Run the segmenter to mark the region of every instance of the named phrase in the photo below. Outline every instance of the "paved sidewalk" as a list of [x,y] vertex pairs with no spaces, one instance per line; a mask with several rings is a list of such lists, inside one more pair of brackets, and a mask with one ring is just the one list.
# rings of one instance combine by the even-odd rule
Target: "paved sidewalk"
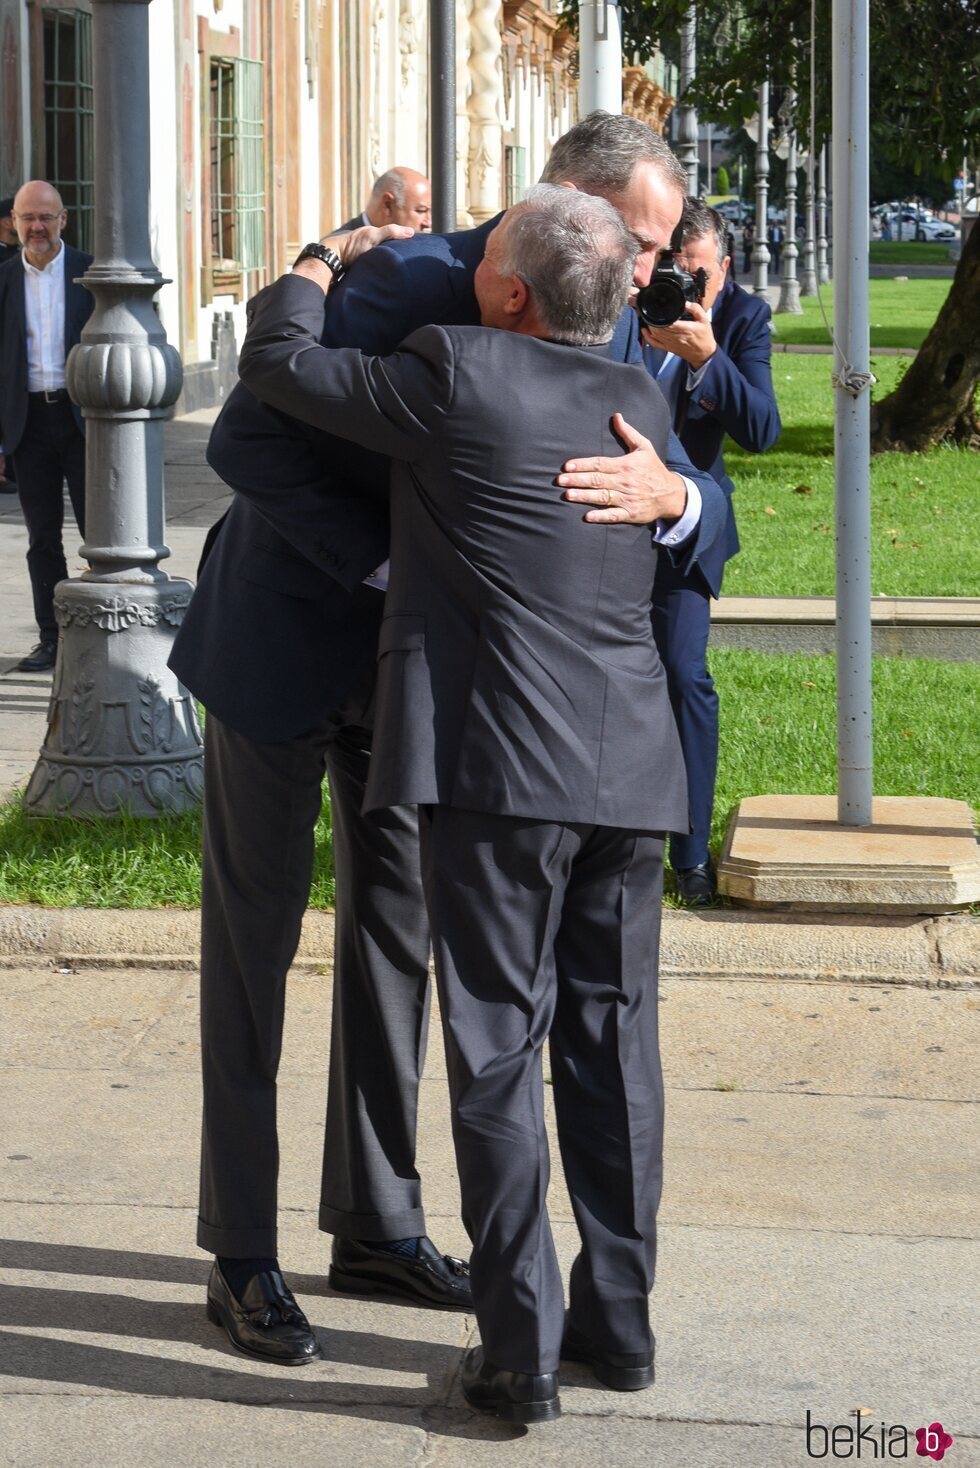
[[[70,972],[18,965],[5,972],[0,1087],[6,1142],[0,1168],[0,1462],[13,1468],[271,1468],[286,1461],[328,1465],[560,1465],[570,1468],[689,1464],[696,1468],[808,1463],[804,1421],[849,1425],[858,1406],[874,1413],[864,1424],[920,1427],[939,1420],[955,1437],[949,1468],[980,1466],[980,1404],[978,1400],[976,1039],[980,1006],[975,993],[807,983],[665,980],[662,1009],[668,1102],[666,1189],[653,1318],[658,1337],[658,1384],[630,1396],[599,1391],[583,1367],[562,1370],[563,1420],[523,1433],[469,1411],[457,1388],[462,1349],[474,1339],[473,1319],[333,1295],[325,1281],[328,1241],[317,1232],[315,1211],[329,1024],[329,977],[307,971],[291,975],[281,1091],[283,1264],[321,1339],[326,1360],[295,1372],[236,1357],[202,1309],[206,1262],[193,1245],[199,1111],[195,975],[147,968]],[[436,1025],[421,1099],[420,1160],[431,1232],[442,1248],[465,1252],[450,1139],[443,1057]],[[555,1150],[552,1218],[565,1269],[577,1244]]]

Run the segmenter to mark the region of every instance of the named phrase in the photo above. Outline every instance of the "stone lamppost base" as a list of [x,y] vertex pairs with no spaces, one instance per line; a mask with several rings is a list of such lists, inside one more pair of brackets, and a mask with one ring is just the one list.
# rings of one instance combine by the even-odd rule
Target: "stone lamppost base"
[[102,817],[127,809],[139,817],[175,813],[200,805],[203,786],[203,757],[201,733],[193,700],[166,665],[173,638],[191,596],[191,584],[180,579],[148,584],[71,580],[57,585],[54,608],[61,630],[46,737],[25,795],[25,808],[30,814]]
[[851,827],[838,823],[836,796],[757,796],[741,801],[729,826],[718,868],[718,892],[746,905],[790,911],[933,914],[955,911],[980,900],[980,861],[969,804],[949,799],[884,797],[874,798],[870,827]]

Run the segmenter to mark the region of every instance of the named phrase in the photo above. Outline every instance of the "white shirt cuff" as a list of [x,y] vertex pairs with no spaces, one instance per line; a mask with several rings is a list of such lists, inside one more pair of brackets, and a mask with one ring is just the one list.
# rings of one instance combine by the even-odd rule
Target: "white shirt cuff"
[[696,371],[688,369],[686,388],[688,392],[693,392],[698,388],[709,366],[712,359],[710,358]]
[[702,498],[696,483],[686,476],[681,476],[687,491],[687,501],[683,515],[678,520],[671,522],[660,520],[656,522],[652,537],[654,543],[669,546],[676,546],[686,541],[699,525],[702,509]]
[[390,562],[387,558],[377,569],[364,579],[364,584],[372,587],[381,591],[387,591]]

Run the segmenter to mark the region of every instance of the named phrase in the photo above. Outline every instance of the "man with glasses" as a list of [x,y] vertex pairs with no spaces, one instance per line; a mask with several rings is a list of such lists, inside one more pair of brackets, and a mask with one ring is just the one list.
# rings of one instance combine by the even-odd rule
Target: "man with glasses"
[[0,351],[5,368],[0,376],[0,475],[4,474],[6,460],[12,458],[29,540],[27,559],[40,642],[17,666],[17,671],[46,672],[55,666],[58,636],[53,603],[55,585],[68,576],[62,539],[65,480],[80,534],[84,537],[85,483],[85,443],[83,418],[66,391],[65,361],[94,307],[93,296],[77,282],[93,258],[64,243],[61,237],[68,216],[58,191],[46,181],[25,182],[14,198],[12,217],[22,249],[20,255],[0,265]]
[[720,594],[725,563],[739,548],[732,501],[734,486],[725,468],[721,447],[726,433],[747,452],[760,453],[772,446],[782,430],[771,377],[770,309],[764,300],[741,289],[729,275],[728,227],[722,216],[698,199],[687,199],[682,217],[679,265],[692,274],[704,269],[707,282],[704,297],[671,326],[643,329],[645,361],[672,409],[674,429],[693,465],[710,473],[726,495],[727,517],[724,533],[689,567],[680,567],[660,553],[653,596],[654,634],[667,675],[688,773],[691,831],[671,835],[670,856],[680,895],[691,906],[704,906],[713,900],[716,885],[708,850],[718,749],[718,699],[706,664],[711,598]]

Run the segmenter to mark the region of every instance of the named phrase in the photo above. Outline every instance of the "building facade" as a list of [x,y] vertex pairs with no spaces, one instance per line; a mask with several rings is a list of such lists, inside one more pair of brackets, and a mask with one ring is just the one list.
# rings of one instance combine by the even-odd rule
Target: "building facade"
[[[184,410],[219,403],[234,381],[247,297],[285,269],[302,245],[360,211],[375,177],[396,163],[428,172],[428,0],[152,0],[148,8],[151,64],[151,238],[156,262],[168,281],[157,302],[169,339],[179,347],[185,366]],[[456,0],[457,64],[457,201],[460,228],[483,221],[519,198],[540,173],[553,142],[577,117],[576,42],[560,21],[558,0]],[[67,239],[91,249],[94,213],[92,16],[90,0],[0,0],[0,194],[12,193],[27,177],[46,177],[59,187],[69,212]],[[662,130],[673,100],[652,68],[624,70],[624,108]]]

